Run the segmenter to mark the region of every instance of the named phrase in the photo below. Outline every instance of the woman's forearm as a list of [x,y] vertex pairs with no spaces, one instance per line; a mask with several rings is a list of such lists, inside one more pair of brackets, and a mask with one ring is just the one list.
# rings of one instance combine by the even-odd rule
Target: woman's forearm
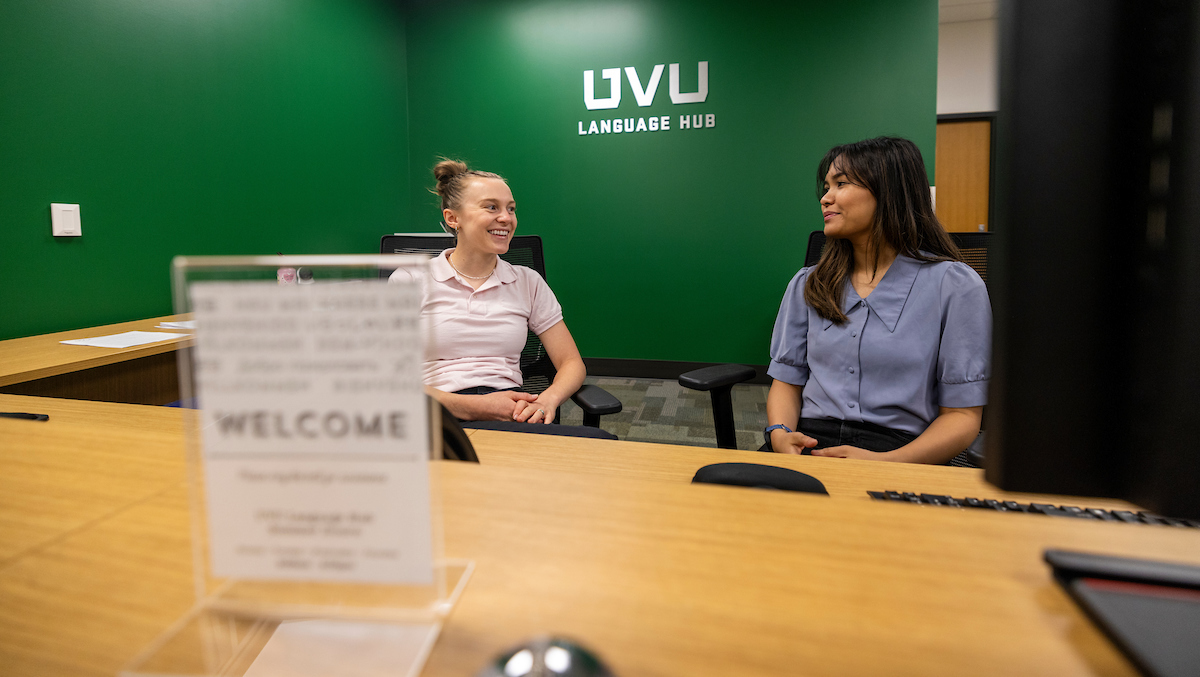
[[924,432],[910,443],[891,452],[886,452],[889,460],[904,462],[936,464],[945,463],[964,450],[975,440],[979,433],[982,417],[982,407],[958,408],[941,407],[939,415]]
[[583,385],[586,374],[586,369],[581,357],[576,356],[565,360],[561,366],[556,366],[557,372],[553,382],[541,395],[554,397],[554,406],[558,406],[576,392]]
[[802,400],[802,387],[776,380],[773,380],[767,395],[767,419],[768,425],[782,424],[793,430],[797,428],[801,412]]
[[779,424],[786,426],[792,432],[782,429],[773,430],[770,434],[770,448],[777,452],[799,454],[815,446],[818,442],[798,429],[802,408],[803,386],[796,385],[774,380],[768,393],[767,402],[768,426]]
[[446,408],[451,414],[460,419],[469,420],[473,418],[472,413],[469,409],[469,401],[466,396],[439,390],[430,386],[424,386],[425,393],[436,400]]
[[550,404],[556,407],[576,392],[583,384],[586,373],[586,369],[574,340],[563,321],[560,321],[538,336],[557,371],[554,382],[539,397],[542,401],[553,400]]

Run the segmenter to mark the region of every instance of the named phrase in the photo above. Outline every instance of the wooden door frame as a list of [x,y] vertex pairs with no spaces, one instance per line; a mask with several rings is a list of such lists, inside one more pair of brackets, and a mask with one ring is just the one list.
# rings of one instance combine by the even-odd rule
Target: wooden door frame
[[997,111],[988,112],[939,114],[936,117],[936,123],[951,122],[964,122],[985,121],[989,122],[989,174],[988,197],[988,232],[992,232],[995,222],[995,192],[996,170],[996,139]]

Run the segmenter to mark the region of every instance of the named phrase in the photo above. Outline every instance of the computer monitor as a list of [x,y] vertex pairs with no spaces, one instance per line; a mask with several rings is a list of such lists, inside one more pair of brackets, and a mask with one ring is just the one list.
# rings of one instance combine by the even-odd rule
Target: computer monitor
[[1011,0],[1001,5],[1000,107],[997,132],[996,221],[989,281],[995,320],[992,385],[987,412],[986,479],[1005,490],[1123,498],[1167,516],[1200,518],[1200,231],[1200,9],[1188,0]]

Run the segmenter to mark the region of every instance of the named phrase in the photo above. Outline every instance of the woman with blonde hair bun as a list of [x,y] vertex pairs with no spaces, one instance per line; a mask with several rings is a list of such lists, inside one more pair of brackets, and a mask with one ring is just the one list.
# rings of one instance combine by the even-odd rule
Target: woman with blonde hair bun
[[[541,275],[527,267],[510,265],[499,257],[507,252],[517,226],[516,204],[507,182],[497,174],[470,169],[464,162],[444,159],[433,167],[445,227],[455,235],[455,246],[432,259],[428,275],[420,279],[424,292],[422,315],[433,332],[423,368],[426,390],[460,420],[511,421],[548,424],[556,420],[559,406],[581,386],[586,374],[582,359],[563,318],[562,308]],[[557,372],[552,384],[538,396],[517,391],[522,384],[519,360],[529,330],[540,338]],[[391,278],[412,274],[405,269],[399,269]]]

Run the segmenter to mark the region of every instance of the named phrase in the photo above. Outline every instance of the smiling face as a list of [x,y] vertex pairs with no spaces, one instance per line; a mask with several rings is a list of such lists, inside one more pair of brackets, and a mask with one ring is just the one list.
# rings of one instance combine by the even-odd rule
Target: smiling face
[[875,196],[865,187],[857,183],[843,172],[840,157],[831,164],[824,181],[825,192],[820,201],[825,224],[824,231],[827,238],[858,240],[867,238],[873,226],[877,204]]
[[464,188],[459,209],[443,209],[443,215],[446,224],[457,231],[457,249],[462,256],[471,256],[491,254],[498,255],[506,253],[517,225],[516,206],[509,186],[502,179],[484,178],[473,178]]

